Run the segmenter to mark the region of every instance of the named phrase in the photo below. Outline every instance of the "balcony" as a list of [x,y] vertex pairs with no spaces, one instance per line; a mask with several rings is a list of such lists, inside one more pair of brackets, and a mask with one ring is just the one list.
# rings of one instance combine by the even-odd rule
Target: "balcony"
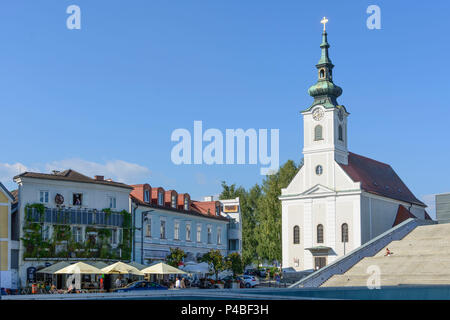
[[240,239],[240,224],[238,223],[230,223],[228,226],[228,239]]
[[60,225],[68,225],[72,224],[83,225],[95,225],[109,227],[123,227],[124,219],[123,215],[119,213],[109,213],[111,214],[93,209],[69,209],[45,208],[43,215],[41,216],[40,212],[34,208],[29,208],[25,213],[28,221],[39,223],[46,223]]

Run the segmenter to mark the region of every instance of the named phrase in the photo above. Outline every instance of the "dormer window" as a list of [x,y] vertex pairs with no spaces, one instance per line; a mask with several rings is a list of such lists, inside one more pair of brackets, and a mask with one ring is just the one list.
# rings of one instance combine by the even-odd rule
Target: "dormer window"
[[164,202],[164,193],[160,191],[159,193],[158,191],[158,205],[163,206]]
[[150,192],[149,190],[145,190],[144,193],[144,201],[148,203],[150,200]]
[[184,199],[184,210],[188,211],[189,209],[189,198],[185,196]]
[[172,194],[171,199],[171,206],[172,208],[176,208],[176,195]]

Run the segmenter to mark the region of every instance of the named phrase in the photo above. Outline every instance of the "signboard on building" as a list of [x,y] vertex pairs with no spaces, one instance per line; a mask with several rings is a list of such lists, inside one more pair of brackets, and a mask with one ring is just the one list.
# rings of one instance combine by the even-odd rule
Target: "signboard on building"
[[224,207],[223,212],[228,213],[237,213],[239,210],[239,206],[237,205],[224,205]]

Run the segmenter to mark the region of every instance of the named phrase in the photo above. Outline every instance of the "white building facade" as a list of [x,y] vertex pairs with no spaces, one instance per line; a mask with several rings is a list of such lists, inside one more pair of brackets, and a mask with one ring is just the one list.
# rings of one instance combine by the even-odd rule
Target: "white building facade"
[[[39,245],[34,245],[24,240],[20,240],[19,263],[19,274],[21,285],[25,286],[34,280],[34,273],[41,268],[61,260],[70,260],[77,261],[90,259],[113,260],[130,260],[126,257],[125,246],[131,255],[131,236],[129,245],[123,246],[124,224],[124,215],[129,214],[129,197],[132,187],[124,184],[104,179],[102,175],[91,178],[72,170],[61,171],[50,174],[26,172],[17,176],[13,179],[18,185],[18,228],[21,239],[33,236],[28,226],[38,226],[40,234],[37,238]],[[44,209],[39,211],[39,207]]]
[[219,200],[221,204],[221,215],[229,219],[228,230],[228,253],[237,252],[242,256],[242,231],[241,210],[239,197],[233,199],[229,199]]
[[344,106],[338,104],[337,99],[342,93],[342,89],[333,83],[332,70],[334,66],[328,56],[327,34],[324,30],[321,47],[322,53],[320,61],[316,66],[318,70],[318,82],[309,89],[309,94],[315,98],[313,104],[302,112],[304,124],[304,164],[287,188],[283,189],[280,198],[282,205],[282,267],[291,267],[298,271],[318,269],[330,263],[409,217],[428,219],[424,204],[414,196],[389,165],[352,153],[348,151],[348,132],[347,127],[349,113]]

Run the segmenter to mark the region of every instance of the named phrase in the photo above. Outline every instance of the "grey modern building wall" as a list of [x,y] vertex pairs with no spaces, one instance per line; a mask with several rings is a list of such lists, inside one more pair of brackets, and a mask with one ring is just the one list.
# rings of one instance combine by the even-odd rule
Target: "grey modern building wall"
[[438,221],[438,223],[450,223],[450,193],[446,193],[444,194],[440,194],[436,195],[436,217]]

